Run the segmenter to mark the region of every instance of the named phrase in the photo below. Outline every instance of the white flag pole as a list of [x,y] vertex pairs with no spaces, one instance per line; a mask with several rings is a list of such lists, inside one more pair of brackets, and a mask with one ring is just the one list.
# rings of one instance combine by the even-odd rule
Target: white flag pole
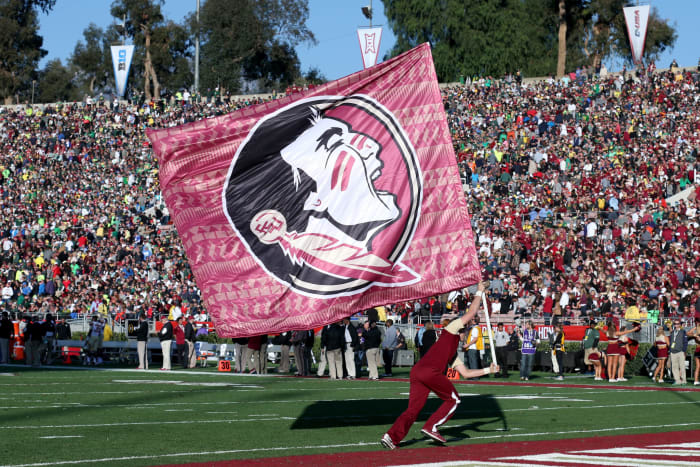
[[491,354],[493,363],[497,365],[497,361],[495,351],[495,341],[494,343],[492,328],[490,322],[489,311],[485,293],[482,293],[481,297],[485,315],[489,340]]

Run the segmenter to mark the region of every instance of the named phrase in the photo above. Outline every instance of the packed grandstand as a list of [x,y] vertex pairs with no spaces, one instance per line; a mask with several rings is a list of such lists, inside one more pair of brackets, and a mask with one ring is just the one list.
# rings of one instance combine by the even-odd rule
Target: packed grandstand
[[[700,268],[698,210],[700,190],[700,73],[674,69],[661,72],[598,76],[577,72],[563,80],[545,79],[524,83],[509,76],[502,79],[475,78],[464,84],[444,86],[442,93],[474,229],[481,266],[491,281],[491,295],[501,320],[511,321],[520,316],[575,321],[587,315],[641,319],[651,316],[693,318],[700,310]],[[14,315],[43,313],[82,315],[98,312],[118,319],[144,312],[151,316],[170,313],[173,308],[207,317],[182,246],[159,191],[158,165],[144,132],[147,128],[169,127],[229,112],[273,98],[200,97],[178,95],[175,99],[145,102],[139,95],[122,102],[88,98],[83,102],[33,106],[7,106],[0,109],[1,241],[2,308]],[[426,297],[418,303],[388,304],[391,312],[406,321],[460,307],[445,297]]]

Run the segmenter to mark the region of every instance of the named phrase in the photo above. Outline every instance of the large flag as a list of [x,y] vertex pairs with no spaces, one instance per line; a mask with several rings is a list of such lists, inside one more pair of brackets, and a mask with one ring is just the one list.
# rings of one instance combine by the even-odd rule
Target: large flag
[[359,28],[357,31],[361,54],[363,62],[363,66],[365,69],[376,65],[378,55],[381,41],[382,29],[381,27],[374,27],[370,28]]
[[640,63],[643,55],[647,30],[650,5],[637,5],[623,8],[624,15],[627,27],[633,59],[634,63]]
[[425,44],[379,65],[299,94],[256,105],[223,116],[176,127],[147,132],[159,159],[161,188],[208,309],[220,336],[247,336],[322,326],[369,307],[419,298],[456,289],[479,282],[481,276],[465,200],[429,46]]
[[119,97],[123,97],[125,93],[128,76],[133,55],[134,45],[120,45],[118,46],[111,46],[111,52],[114,70],[116,91]]

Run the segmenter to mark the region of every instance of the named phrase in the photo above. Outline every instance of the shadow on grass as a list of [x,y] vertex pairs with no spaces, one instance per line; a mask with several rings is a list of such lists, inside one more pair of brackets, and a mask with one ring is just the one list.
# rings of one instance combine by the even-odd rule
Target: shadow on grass
[[[374,399],[346,401],[320,401],[309,405],[290,427],[293,429],[320,429],[353,426],[390,425],[407,407],[408,403],[407,399]],[[458,438],[467,438],[466,431],[487,432],[504,431],[508,429],[507,421],[497,401],[490,395],[469,396],[458,407],[449,423],[451,427],[444,430],[447,436]],[[418,421],[426,421],[438,408],[443,401],[435,398],[430,398],[419,415]],[[500,422],[501,427],[494,429],[485,429],[483,425],[489,425]],[[460,424],[460,421],[469,421],[465,424]]]

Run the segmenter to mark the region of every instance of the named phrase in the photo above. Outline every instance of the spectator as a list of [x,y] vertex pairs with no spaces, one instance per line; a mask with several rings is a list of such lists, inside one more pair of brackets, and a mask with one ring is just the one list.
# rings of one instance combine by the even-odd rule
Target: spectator
[[416,336],[417,343],[416,347],[418,348],[420,358],[426,355],[428,351],[437,340],[437,334],[434,325],[431,321],[427,321],[424,326],[424,327],[420,329]]
[[184,368],[187,368],[187,361],[186,357],[187,353],[187,347],[186,343],[183,322],[183,318],[181,314],[175,319],[175,323],[173,326],[173,334],[176,346],[176,354],[178,359],[178,363]]
[[184,335],[187,348],[186,363],[186,367],[191,368],[196,368],[196,353],[195,348],[196,334],[194,316],[188,315],[184,330]]
[[240,373],[245,372],[247,363],[246,359],[248,338],[234,338],[233,341],[234,350],[235,366],[235,372]]
[[560,381],[564,380],[563,374],[564,370],[563,363],[563,359],[565,350],[564,343],[564,335],[563,330],[560,324],[554,324],[553,331],[550,335],[550,346],[552,357],[552,362],[553,370],[556,375],[555,379]]
[[0,363],[5,364],[9,363],[10,359],[10,347],[9,345],[10,341],[14,339],[14,327],[12,322],[9,318],[8,312],[3,311],[0,321]]
[[308,367],[305,363],[305,358],[304,349],[306,337],[306,331],[293,331],[292,336],[290,341],[294,348],[294,352],[295,362],[297,369],[295,376],[308,376],[309,373],[306,371]]
[[539,339],[533,325],[532,321],[527,321],[524,329],[522,332],[518,331],[518,336],[521,341],[521,352],[520,375],[520,380],[528,381],[531,374],[537,344],[539,343]]
[[358,338],[356,328],[351,322],[349,318],[344,318],[342,321],[342,325],[344,329],[344,352],[343,357],[348,379],[352,380],[356,378],[355,352],[358,347]]
[[379,380],[378,370],[377,368],[379,364],[380,355],[381,333],[374,321],[365,321],[363,336],[365,340],[365,352],[367,361],[369,376],[369,380]]
[[105,321],[100,317],[94,315],[91,322],[85,346],[86,350],[86,356],[84,364],[89,365],[97,365],[101,363],[102,359],[100,355],[104,337]]
[[494,339],[496,358],[500,369],[498,373],[496,373],[495,377],[500,377],[507,378],[508,376],[507,354],[508,350],[509,337],[508,333],[504,329],[504,323],[499,322],[496,330],[493,335]]
[[[245,359],[247,364],[252,367],[251,373],[262,374],[261,357],[261,350],[263,346],[263,338],[262,334],[257,336],[253,336],[248,339],[247,349],[247,353]],[[266,340],[267,336],[264,336]]]
[[680,318],[675,318],[673,328],[669,337],[669,342],[670,364],[674,380],[674,385],[684,385],[687,383],[686,376],[685,358],[687,350],[688,342],[686,331],[682,328]]
[[276,337],[272,342],[280,346],[280,351],[281,355],[280,359],[280,363],[278,367],[278,373],[288,373],[290,370],[290,356],[291,338],[292,332],[283,332]]
[[481,364],[480,351],[483,350],[483,338],[478,316],[475,316],[470,323],[470,327],[466,343],[464,344],[467,354],[467,369],[477,369],[481,368]]
[[392,367],[394,355],[394,351],[398,344],[398,337],[393,326],[393,319],[387,319],[385,323],[385,331],[381,346],[384,365],[384,377],[392,377]]
[[700,317],[696,317],[694,323],[694,327],[687,334],[688,337],[694,338],[696,345],[694,355],[694,365],[695,369],[694,374],[694,386],[700,385]]
[[148,359],[147,348],[149,329],[148,320],[147,322],[145,313],[139,313],[138,326],[135,331],[137,342],[137,353],[139,361],[138,369],[148,370]]
[[34,316],[29,318],[28,324],[24,334],[26,353],[25,363],[27,366],[40,367],[41,363],[41,347],[44,337],[44,329],[37,317]]
[[325,350],[327,360],[329,368],[329,375],[331,380],[342,379],[343,375],[342,356],[345,343],[345,327],[337,323],[335,323],[325,327],[321,337],[321,345]]
[[171,371],[171,350],[174,333],[174,329],[172,323],[168,320],[168,316],[164,314],[160,316],[162,327],[158,334],[163,356],[163,365],[161,370],[166,371]]

